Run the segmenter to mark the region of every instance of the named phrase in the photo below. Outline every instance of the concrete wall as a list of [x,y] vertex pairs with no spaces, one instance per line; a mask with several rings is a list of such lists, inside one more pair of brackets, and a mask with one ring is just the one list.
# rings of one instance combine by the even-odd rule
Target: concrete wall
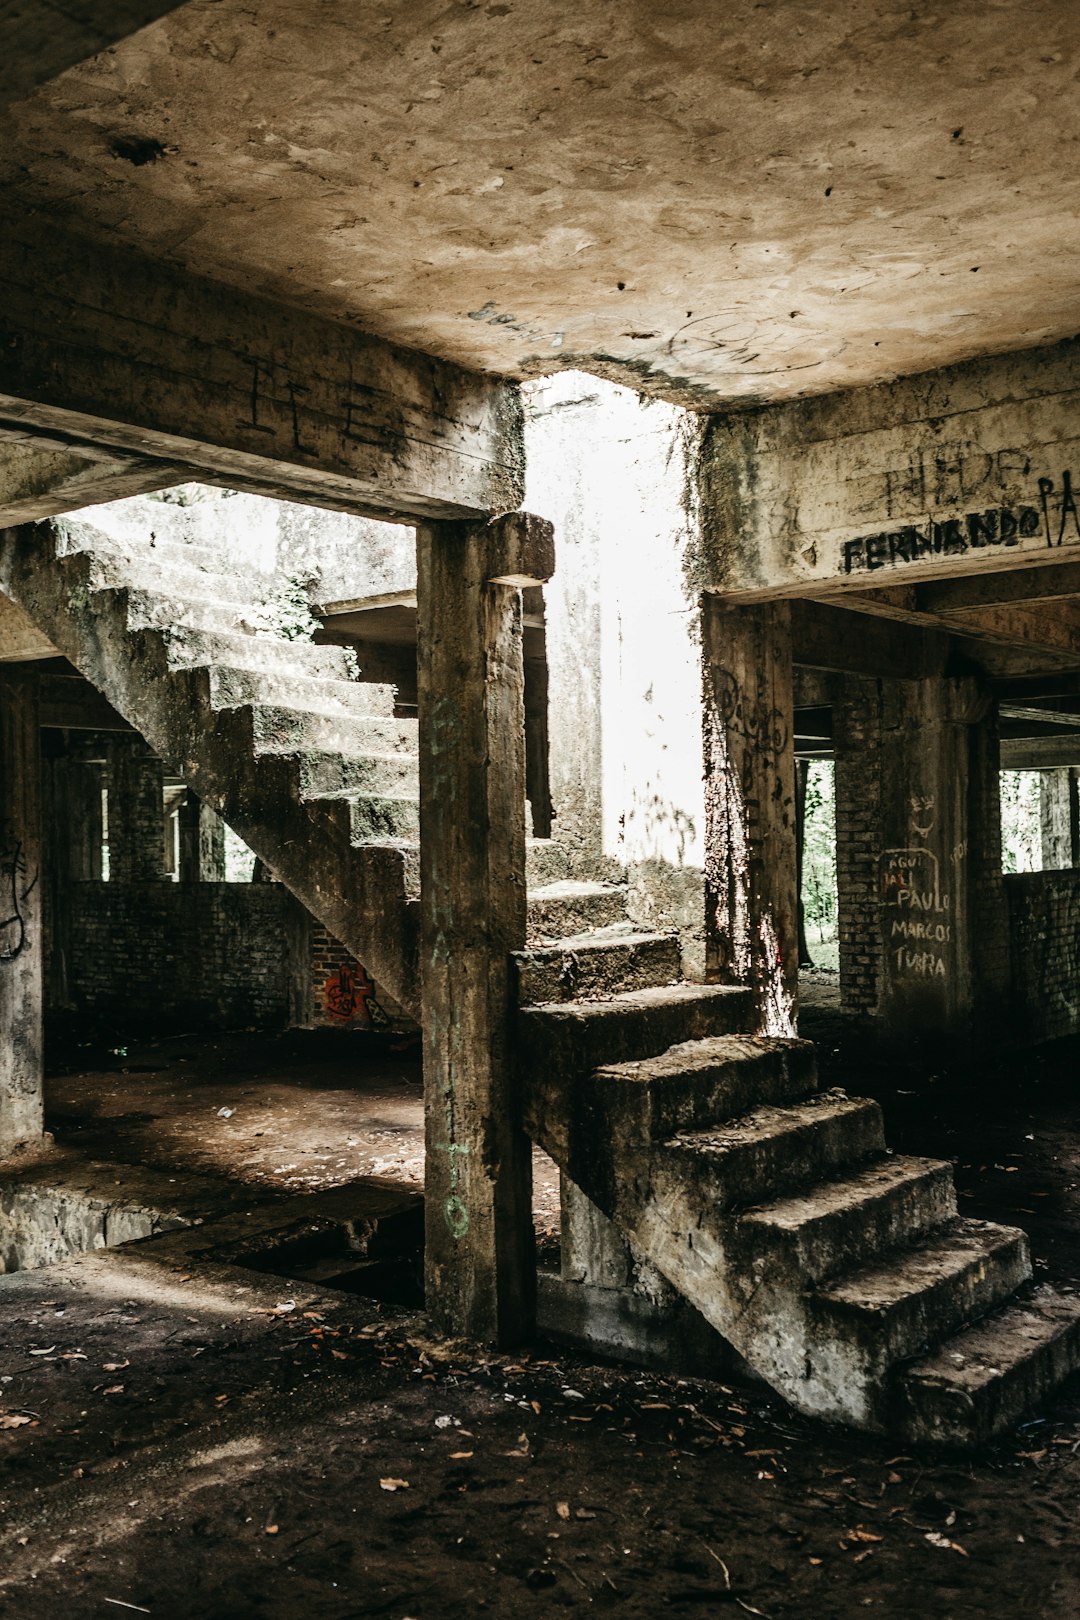
[[1020,1039],[1036,1042],[1080,1033],[1080,869],[1007,875],[1003,881],[1008,913],[1015,1032]]
[[127,1026],[156,1030],[287,1026],[290,1015],[289,909],[294,903],[281,885],[206,883],[180,885],[160,880],[137,883],[76,883],[70,890],[70,949],[66,975],[69,1009]]

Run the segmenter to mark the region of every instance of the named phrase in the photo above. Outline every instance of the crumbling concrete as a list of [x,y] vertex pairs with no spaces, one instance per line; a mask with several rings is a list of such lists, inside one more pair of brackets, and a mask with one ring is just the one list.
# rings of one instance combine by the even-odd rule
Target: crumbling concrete
[[42,852],[42,797],[37,672],[14,665],[0,666],[0,1031],[0,1155],[20,1147],[34,1149],[41,1143],[43,1132],[43,943],[41,870]]

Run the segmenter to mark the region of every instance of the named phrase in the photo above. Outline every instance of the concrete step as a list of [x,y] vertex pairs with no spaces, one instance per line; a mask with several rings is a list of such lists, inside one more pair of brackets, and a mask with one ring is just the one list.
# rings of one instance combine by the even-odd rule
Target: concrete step
[[586,999],[671,983],[681,978],[681,955],[677,935],[636,931],[630,923],[617,923],[561,940],[558,944],[513,954],[518,1005]]
[[369,798],[415,799],[418,805],[419,791],[418,762],[415,754],[383,752],[347,756],[340,753],[306,749],[297,753],[284,755],[295,774],[299,795],[304,800],[345,794]]
[[654,1056],[681,1042],[730,1034],[745,1026],[753,1016],[753,992],[739,987],[682,984],[623,993],[605,1001],[582,1001],[531,1006],[519,1010],[517,1024],[521,1060],[527,1072],[557,1087],[585,1076],[603,1065]]
[[813,1295],[812,1310],[822,1333],[854,1345],[864,1363],[881,1372],[931,1343],[936,1343],[999,1305],[1032,1276],[1027,1237],[1020,1229],[960,1218],[945,1225],[920,1242],[845,1275]]
[[342,794],[315,797],[311,802],[344,805],[348,816],[350,844],[355,848],[391,844],[410,849],[419,840],[419,802],[415,797],[387,795]]
[[528,938],[530,945],[559,941],[570,936],[626,920],[626,888],[585,881],[563,880],[555,883],[545,884],[530,890],[528,912]]
[[268,588],[267,583],[214,568],[199,566],[183,555],[154,548],[138,555],[96,550],[88,553],[88,582],[91,589],[126,586],[180,599],[216,600],[234,605],[241,610],[249,610],[254,602],[260,601]]
[[969,1447],[987,1443],[1052,1394],[1080,1365],[1080,1296],[1039,1288],[1030,1299],[1019,1301],[964,1330],[929,1354],[900,1370],[895,1382],[894,1427],[910,1442]]
[[703,1129],[679,1132],[657,1150],[666,1170],[692,1182],[707,1203],[717,1211],[756,1201],[833,1174],[884,1150],[884,1128],[879,1104],[867,1099],[852,1099],[835,1090],[812,1096],[793,1106],[762,1106],[741,1117]]
[[556,840],[529,837],[526,842],[526,875],[529,886],[534,888],[565,880],[569,870],[569,857],[564,847]]
[[[154,627],[170,628],[175,627],[211,632],[251,634],[276,640],[246,621],[244,609],[234,601],[211,598],[182,597],[125,585],[120,588],[126,596],[126,621],[129,627],[136,630]],[[102,593],[92,591],[91,600]],[[113,594],[112,588],[104,587],[109,594]]]
[[319,646],[305,641],[289,641],[263,635],[194,630],[181,628],[148,628],[142,634],[159,639],[170,667],[178,668],[213,664],[252,671],[271,671],[286,679],[293,676],[344,682],[352,680],[352,663],[345,649],[332,646]]
[[84,555],[120,566],[129,564],[134,568],[151,563],[167,566],[174,564],[213,573],[255,580],[259,588],[267,588],[273,584],[274,574],[241,574],[231,567],[229,552],[206,544],[157,533],[152,542],[148,528],[145,544],[106,535],[89,523],[72,523],[61,520],[64,532],[58,538],[58,556]]
[[[193,668],[206,675],[206,698],[210,708],[223,709],[255,704],[294,706],[308,713],[319,714],[348,721],[355,718],[382,717],[393,720],[396,688],[389,685],[350,680],[308,677],[271,670],[209,664]],[[399,725],[411,727],[415,747],[416,722],[398,721]]]
[[584,1080],[580,1094],[581,1104],[602,1109],[610,1115],[631,1118],[637,1141],[660,1141],[677,1131],[706,1126],[739,1117],[765,1104],[785,1105],[805,1098],[817,1089],[816,1052],[811,1041],[740,1035],[728,1035],[676,1044],[656,1056],[640,1060],[602,1065]]
[[[287,754],[302,751],[329,757],[365,758],[370,754],[396,755],[415,762],[417,737],[415,725],[382,716],[326,715],[297,706],[258,703],[241,706],[232,713],[249,715],[253,748],[256,754]],[[219,710],[225,721],[231,711]]]
[[872,1163],[842,1179],[824,1181],[793,1196],[784,1197],[745,1212],[738,1220],[739,1235],[751,1251],[784,1256],[784,1268],[807,1286],[825,1281],[926,1235],[957,1215],[951,1166],[946,1162],[920,1158],[890,1156]]
[[348,714],[327,715],[304,708],[283,705],[255,703],[220,707],[211,711],[211,720],[221,734],[243,739],[255,756],[309,753],[314,755],[364,757],[370,754],[401,754],[404,758],[415,759],[415,735],[409,736],[407,724],[382,715]]

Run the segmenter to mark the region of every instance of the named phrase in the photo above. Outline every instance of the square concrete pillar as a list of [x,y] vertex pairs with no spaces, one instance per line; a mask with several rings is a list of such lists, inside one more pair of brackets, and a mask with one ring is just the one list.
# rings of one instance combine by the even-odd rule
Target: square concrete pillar
[[713,982],[752,985],[757,995],[759,1024],[765,1034],[794,1034],[798,975],[797,872],[792,649],[789,607],[784,603],[729,607],[708,593],[702,600],[706,811],[706,931],[708,976]]
[[17,665],[0,665],[0,1155],[41,1142],[43,1135],[43,1048],[42,1025],[43,973],[42,930],[42,792],[37,672]]
[[997,736],[993,702],[974,679],[933,676],[918,680],[845,680],[844,698],[834,709],[842,988],[846,1002],[876,1017],[884,1036],[903,1038],[906,1046],[929,1039],[967,1040],[973,1033],[989,1033],[1003,1012],[1007,982],[1007,939],[1001,866]]
[[522,1127],[512,1072],[511,952],[524,947],[526,937],[524,700],[520,586],[544,581],[551,573],[551,527],[523,514],[510,514],[489,524],[435,522],[418,527],[418,664],[421,860],[421,942],[426,1140],[425,1174],[427,1307],[448,1332],[508,1345],[530,1333],[535,1315],[535,1261],[531,1201],[531,1147]]
[[179,842],[179,882],[219,882],[225,880],[225,829],[223,821],[211,807],[203,803],[189,787],[178,808]]
[[1042,865],[1045,870],[1060,870],[1080,865],[1080,798],[1078,794],[1078,772],[1075,768],[1061,767],[1040,772],[1040,826]]

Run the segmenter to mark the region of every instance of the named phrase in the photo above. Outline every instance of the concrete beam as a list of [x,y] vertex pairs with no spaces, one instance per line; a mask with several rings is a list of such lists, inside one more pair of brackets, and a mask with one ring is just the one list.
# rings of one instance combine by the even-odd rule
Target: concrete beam
[[799,666],[854,675],[887,675],[917,679],[944,672],[949,646],[948,636],[935,628],[914,629],[877,617],[818,602],[795,601],[790,604],[794,659]]
[[2,0],[0,7],[0,107],[21,100],[35,88],[177,8],[175,0],[61,0]]
[[1075,340],[1051,348],[985,359],[883,385],[712,419],[702,451],[702,495],[706,532],[699,584],[737,601],[783,596],[833,593],[972,573],[1062,563],[1071,554],[1080,560],[1080,507],[1073,479],[1080,481],[1080,344]]
[[1080,731],[1069,734],[1036,738],[1001,739],[1001,768],[1013,770],[1036,770],[1069,766],[1080,767]]
[[142,457],[89,457],[84,453],[11,440],[0,443],[0,529],[43,520],[86,507],[165,488],[185,480],[187,470]]
[[912,589],[914,605],[926,612],[945,614],[983,608],[1080,597],[1080,561],[980,574],[923,584]]
[[186,465],[197,475],[269,494],[397,519],[485,517],[517,507],[522,495],[521,407],[517,388],[340,325],[200,280],[127,252],[83,242],[24,220],[0,224],[0,305],[3,309],[3,341],[0,345],[0,435],[25,439],[28,428],[59,438]]
[[1051,600],[1030,608],[1018,603],[1006,606],[953,608],[948,612],[927,612],[918,607],[919,592],[902,593],[913,605],[900,601],[896,592],[851,592],[838,599],[846,610],[910,626],[921,631],[936,631],[973,641],[1059,657],[1068,662],[1080,662],[1080,605],[1068,600]]

